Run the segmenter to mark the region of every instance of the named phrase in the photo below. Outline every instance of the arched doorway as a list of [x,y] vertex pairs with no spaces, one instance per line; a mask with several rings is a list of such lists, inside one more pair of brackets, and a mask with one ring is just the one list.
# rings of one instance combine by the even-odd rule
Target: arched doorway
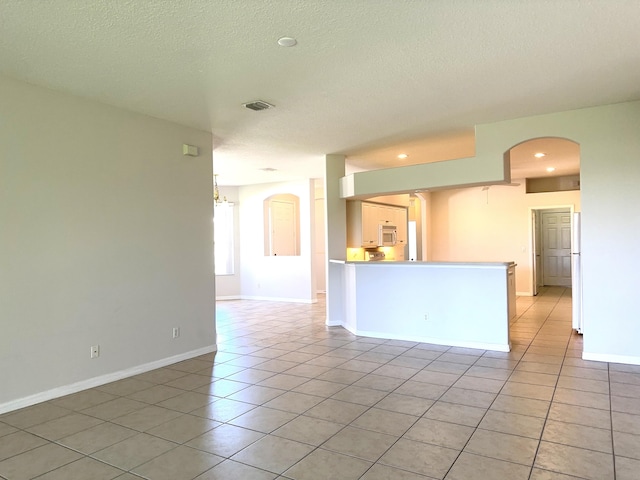
[[530,231],[530,246],[529,265],[524,265],[530,272],[529,276],[532,295],[536,295],[541,287],[546,286],[570,287],[574,317],[574,328],[580,332],[581,302],[581,266],[579,246],[580,184],[580,145],[570,139],[554,137],[543,137],[524,141],[518,144],[505,153],[505,161],[509,163],[512,182],[521,182],[525,184],[526,204],[528,208]]

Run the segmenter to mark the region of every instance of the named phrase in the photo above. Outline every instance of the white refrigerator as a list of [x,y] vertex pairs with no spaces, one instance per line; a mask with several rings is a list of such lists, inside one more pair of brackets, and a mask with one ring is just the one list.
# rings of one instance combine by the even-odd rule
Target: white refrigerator
[[581,215],[578,211],[573,214],[573,223],[571,249],[571,267],[572,289],[572,328],[582,335],[583,332],[583,320],[582,297],[582,278],[581,255]]

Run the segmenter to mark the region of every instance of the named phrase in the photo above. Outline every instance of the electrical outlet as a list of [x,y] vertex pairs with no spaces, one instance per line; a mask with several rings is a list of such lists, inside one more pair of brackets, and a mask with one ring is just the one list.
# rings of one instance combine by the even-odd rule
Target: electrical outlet
[[428,314],[424,314],[424,319],[425,321],[429,321],[429,316]]
[[90,358],[98,358],[100,355],[100,346],[98,345],[94,345],[90,347]]
[[180,335],[180,328],[178,327],[174,327],[172,330],[172,338],[175,339],[179,337]]

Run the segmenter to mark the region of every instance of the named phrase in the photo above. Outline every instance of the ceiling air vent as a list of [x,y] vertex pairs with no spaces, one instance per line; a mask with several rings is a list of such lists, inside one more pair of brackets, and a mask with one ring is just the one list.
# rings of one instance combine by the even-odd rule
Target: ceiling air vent
[[243,106],[247,108],[255,111],[259,111],[269,109],[274,107],[274,105],[272,105],[266,102],[260,100],[256,100],[258,101],[255,101],[243,104]]

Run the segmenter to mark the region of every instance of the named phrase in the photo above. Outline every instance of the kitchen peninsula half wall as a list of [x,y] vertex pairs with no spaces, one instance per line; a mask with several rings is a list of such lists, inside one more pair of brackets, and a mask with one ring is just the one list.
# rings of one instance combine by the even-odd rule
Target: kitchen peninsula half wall
[[345,307],[342,326],[356,335],[498,351],[510,352],[509,333],[509,322],[515,315],[515,262],[352,262],[340,260],[329,260],[335,273],[341,270]]

